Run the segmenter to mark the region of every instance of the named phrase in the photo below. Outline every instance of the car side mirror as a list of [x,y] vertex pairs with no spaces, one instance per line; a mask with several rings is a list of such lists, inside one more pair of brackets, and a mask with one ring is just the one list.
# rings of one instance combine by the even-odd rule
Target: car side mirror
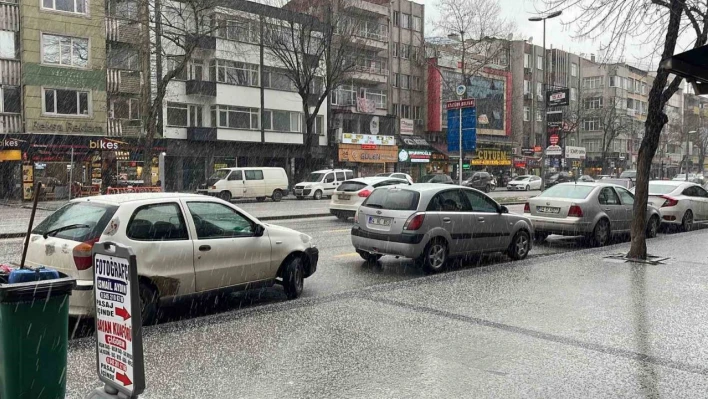
[[508,208],[506,206],[502,205],[501,204],[499,211],[500,214],[508,214],[509,212]]
[[265,227],[264,226],[260,224],[256,224],[254,228],[254,236],[257,237],[262,237],[265,231]]

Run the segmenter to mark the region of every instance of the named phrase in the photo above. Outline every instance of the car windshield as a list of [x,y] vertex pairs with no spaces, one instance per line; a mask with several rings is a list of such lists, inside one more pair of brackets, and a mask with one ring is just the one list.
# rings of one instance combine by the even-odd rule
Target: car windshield
[[323,178],[325,174],[326,173],[318,172],[314,172],[310,174],[303,182],[320,182]]
[[373,192],[361,206],[372,208],[391,210],[416,210],[418,205],[419,197],[419,193],[415,191],[396,189],[376,189]]
[[538,197],[551,198],[585,199],[591,193],[595,186],[591,186],[572,184],[563,184],[554,186],[541,193]]
[[230,170],[228,169],[218,169],[210,176],[209,180],[222,180],[226,178],[230,172]]
[[517,176],[517,177],[512,180],[514,181],[519,181],[528,179],[531,176]]
[[675,185],[670,185],[650,182],[649,185],[649,195],[660,195],[667,194],[675,190],[676,190],[677,186]]
[[59,238],[82,242],[98,238],[104,230],[110,219],[116,211],[118,207],[92,202],[73,202],[62,207],[48,217],[38,225],[32,232],[34,234],[42,234],[74,225],[74,228],[58,231],[53,236]]

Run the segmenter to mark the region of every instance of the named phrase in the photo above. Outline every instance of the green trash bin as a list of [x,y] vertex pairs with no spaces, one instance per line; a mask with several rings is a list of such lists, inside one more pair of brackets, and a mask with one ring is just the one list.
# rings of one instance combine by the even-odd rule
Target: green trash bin
[[0,284],[0,399],[60,399],[65,397],[67,360],[69,296],[75,285],[75,279],[62,275],[57,279],[10,284]]

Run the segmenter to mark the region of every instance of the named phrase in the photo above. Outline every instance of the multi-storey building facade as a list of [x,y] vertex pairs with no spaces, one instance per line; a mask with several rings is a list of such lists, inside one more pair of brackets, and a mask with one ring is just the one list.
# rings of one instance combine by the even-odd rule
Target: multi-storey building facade
[[708,149],[708,99],[694,94],[690,85],[687,85],[688,89],[684,93],[684,129],[689,132],[696,132],[697,136],[690,137],[692,143],[696,143],[691,145],[690,160],[691,170],[698,171],[703,171],[707,168],[705,167],[706,159],[706,153]]

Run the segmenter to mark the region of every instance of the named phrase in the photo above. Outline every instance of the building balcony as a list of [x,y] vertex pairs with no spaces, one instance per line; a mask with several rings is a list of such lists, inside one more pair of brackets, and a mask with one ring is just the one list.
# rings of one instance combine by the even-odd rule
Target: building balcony
[[217,141],[217,127],[187,127],[187,139],[191,141]]
[[387,50],[388,48],[388,40],[384,41],[374,39],[355,35],[352,38],[352,42],[353,44],[362,48],[378,51]]
[[350,8],[346,11],[362,14],[369,16],[373,16],[378,17],[384,16],[388,17],[390,14],[388,6],[382,5],[377,4],[363,0],[345,0],[345,4]]
[[3,0],[3,2],[0,2],[0,30],[12,31],[15,32],[20,30],[20,11],[17,3],[13,0]]
[[140,71],[135,71],[112,69],[107,69],[107,91],[113,93],[139,94],[141,90],[142,80],[142,75]]
[[189,45],[194,44],[196,48],[207,50],[216,50],[216,37],[212,36],[188,36],[187,39]]
[[140,25],[136,22],[120,19],[113,17],[106,17],[106,39],[109,41],[136,44],[140,43],[141,33]]
[[212,81],[190,80],[186,80],[186,95],[195,95],[212,97],[216,97],[217,91],[217,83]]
[[0,62],[0,85],[6,85],[17,86],[21,85],[21,65],[19,60],[12,60],[2,59]]
[[22,118],[20,114],[0,113],[0,134],[17,133],[22,133],[23,127]]
[[107,124],[107,132],[109,137],[139,137],[143,135],[142,128],[140,120],[133,120],[117,119],[109,118]]
[[348,73],[350,79],[357,81],[365,82],[384,83],[388,83],[389,70],[380,68],[376,68],[363,66],[355,66],[353,70]]

